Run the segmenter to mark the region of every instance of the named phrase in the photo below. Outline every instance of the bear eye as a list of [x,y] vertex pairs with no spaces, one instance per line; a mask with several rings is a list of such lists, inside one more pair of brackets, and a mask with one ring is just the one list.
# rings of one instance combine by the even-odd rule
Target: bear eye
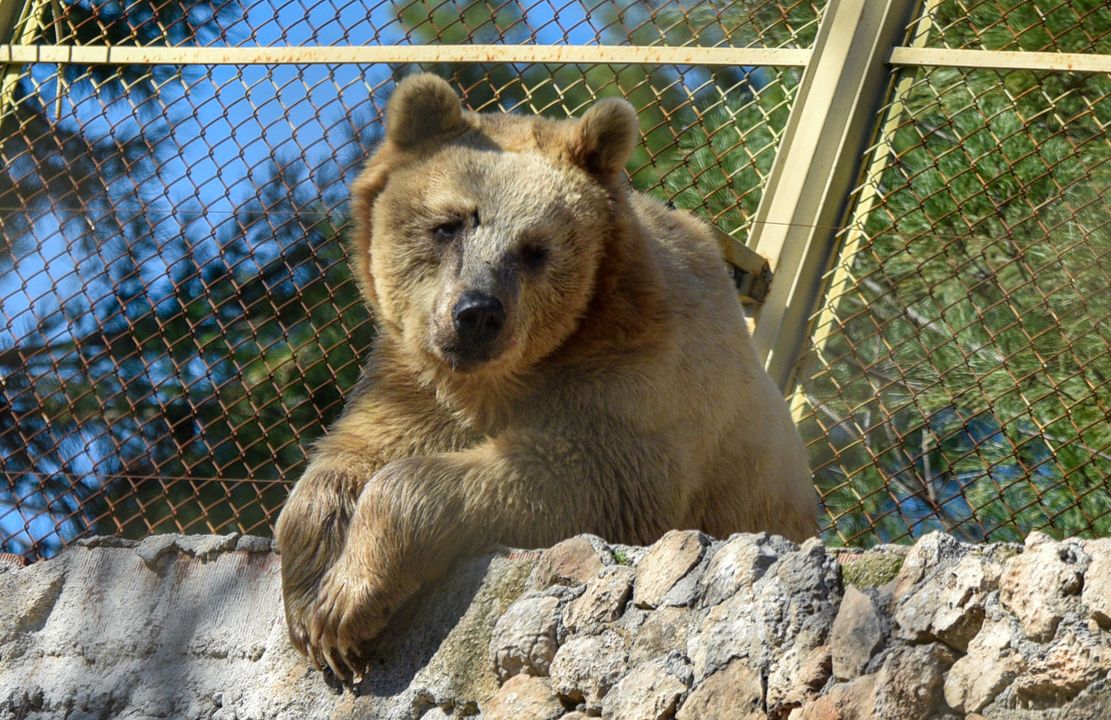
[[444,243],[452,241],[462,230],[465,222],[461,219],[454,219],[436,226],[433,230],[433,234],[437,241]]
[[549,256],[549,252],[547,248],[540,244],[535,242],[530,242],[521,248],[520,253],[521,261],[524,267],[530,270],[539,270],[547,261]]

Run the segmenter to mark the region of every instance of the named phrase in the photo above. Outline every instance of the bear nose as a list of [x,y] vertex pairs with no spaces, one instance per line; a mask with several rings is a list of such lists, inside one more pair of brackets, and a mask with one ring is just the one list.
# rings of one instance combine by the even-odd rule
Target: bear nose
[[473,291],[467,291],[461,297],[453,309],[453,323],[460,340],[469,345],[481,345],[490,343],[498,336],[505,323],[505,312],[501,301],[494,297]]

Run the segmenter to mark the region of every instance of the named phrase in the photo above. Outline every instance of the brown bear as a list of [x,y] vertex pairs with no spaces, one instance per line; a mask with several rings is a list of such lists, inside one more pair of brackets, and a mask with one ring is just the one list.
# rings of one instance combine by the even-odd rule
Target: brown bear
[[379,330],[373,352],[341,418],[317,444],[312,461],[290,495],[276,527],[287,622],[294,646],[348,680],[366,670],[359,650],[380,631],[391,612],[422,584],[440,575],[461,555],[478,553],[495,544],[538,548],[582,532],[627,544],[649,544],[671,528],[694,528],[716,536],[762,529],[800,540],[816,533],[816,502],[805,451],[782,396],[763,369],[750,342],[741,306],[710,229],[691,215],[627,190],[622,170],[639,136],[635,112],[623,99],[602,99],[576,121],[466,112],[448,83],[427,73],[401,81],[387,106],[385,138],[352,189],[354,269]]

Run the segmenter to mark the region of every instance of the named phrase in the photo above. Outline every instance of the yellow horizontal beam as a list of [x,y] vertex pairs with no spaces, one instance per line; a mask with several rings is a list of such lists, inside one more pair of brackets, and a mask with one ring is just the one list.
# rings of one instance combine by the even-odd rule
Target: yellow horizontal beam
[[1066,71],[1086,73],[1111,73],[1111,55],[1072,53],[1003,51],[905,47],[895,47],[888,62],[894,66],[950,67],[958,67],[978,69],[1049,71]]
[[[229,65],[434,63],[639,64],[727,66],[804,67],[810,59],[810,49],[763,48],[573,45],[448,45],[199,47],[123,46],[88,45],[82,46],[0,44],[0,64],[47,63],[171,65]],[[999,51],[966,49],[895,47],[890,54],[890,66],[961,67],[982,69],[1064,71],[1091,73],[1111,73],[1111,55],[1075,53]]]
[[808,49],[763,48],[567,45],[417,45],[293,47],[283,46],[248,47],[149,47],[89,45],[81,46],[0,44],[0,64],[46,63],[168,65],[238,65],[420,63],[489,63],[675,65],[804,67],[811,56]]

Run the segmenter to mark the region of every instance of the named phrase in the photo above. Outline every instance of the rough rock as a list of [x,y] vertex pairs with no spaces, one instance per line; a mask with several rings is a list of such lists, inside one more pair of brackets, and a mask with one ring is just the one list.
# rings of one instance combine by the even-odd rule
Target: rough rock
[[1105,630],[1111,629],[1111,538],[1084,542],[1083,547],[1090,560],[1085,576],[1085,580],[1081,598],[1091,617]]
[[706,678],[693,689],[680,708],[676,716],[677,720],[764,720],[763,703],[764,690],[762,680],[758,672],[743,660],[736,659]]
[[260,553],[264,552],[269,553],[275,549],[275,544],[273,539],[255,536],[245,535],[239,537],[235,546],[235,550],[250,553]]
[[818,543],[814,542],[781,557],[765,575],[748,589],[742,589],[726,600],[705,612],[696,633],[692,634],[687,644],[697,678],[707,677],[735,657],[746,657],[768,677],[770,695],[775,698],[798,678],[801,664],[809,652],[825,644],[840,596],[836,564]]
[[592,536],[580,535],[561,542],[542,552],[529,583],[535,588],[542,588],[554,585],[582,585],[599,573],[606,563],[606,555],[613,556],[599,549],[600,541]]
[[[267,539],[233,536],[87,539],[47,562],[3,564],[0,588],[0,717],[39,720],[58,717],[197,718],[442,720],[446,718],[610,718],[874,720],[1085,720],[1111,717],[1111,649],[1106,578],[1111,541],[1054,540],[1034,534],[1025,545],[967,545],[939,533],[922,537],[912,548],[830,549],[813,540],[799,546],[767,535],[738,535],[720,542],[695,533],[671,533],[649,548],[611,546],[585,535],[544,551],[501,551],[469,560],[403,607],[371,647],[371,672],[356,688],[341,689],[289,647],[281,606],[277,557]],[[849,567],[877,567],[846,585]]]
[[565,710],[547,681],[543,679],[518,674],[506,681],[483,709],[484,720],[521,720],[525,718],[532,720],[556,720],[564,715]]
[[211,558],[221,553],[236,549],[240,536],[236,533],[219,536],[215,535],[189,536],[171,533],[151,536],[142,540],[136,547],[136,554],[152,569],[163,559],[177,553],[184,553],[191,557],[203,559]]
[[635,633],[629,659],[630,664],[636,665],[657,657],[664,657],[672,650],[686,647],[692,620],[697,615],[688,608],[666,606],[657,609],[648,614]]
[[634,572],[631,567],[613,566],[604,569],[599,575],[588,582],[582,595],[569,603],[564,611],[563,620],[565,627],[571,632],[595,633],[601,631],[608,624],[619,618],[631,593]]
[[36,632],[43,627],[52,613],[64,586],[66,578],[64,566],[60,563],[40,563],[29,568],[13,569],[0,575],[0,607],[4,607],[0,619],[0,658],[6,659],[9,654],[22,652],[25,643],[21,642],[24,637]]
[[450,720],[451,716],[448,712],[439,707],[434,707],[420,716],[420,720]]
[[559,598],[551,596],[535,596],[523,598],[515,603],[497,620],[491,642],[491,649],[499,678],[503,681],[517,674],[524,673],[536,676],[546,676],[558,648],[557,635],[560,610]]
[[686,692],[692,680],[692,674],[685,658],[678,654],[665,659],[644,664],[627,673],[606,695],[602,704],[602,717],[608,720],[668,720],[673,717],[680,699]]
[[840,680],[852,679],[862,674],[873,656],[880,650],[886,639],[887,621],[869,594],[850,586],[846,590],[832,627],[831,636],[832,673]]
[[951,536],[938,532],[934,532],[921,537],[908,551],[895,578],[894,599],[899,601],[925,578],[927,574],[941,567],[948,566],[957,560],[964,554],[965,550],[961,543]]
[[[875,675],[870,675],[857,678],[847,683],[836,684],[825,694],[809,701],[799,708],[792,710],[788,720],[880,720],[881,716],[877,716],[874,711],[875,699]],[[900,720],[893,717],[885,720]]]
[[1100,630],[1095,636],[1080,628],[1071,628],[1065,632],[1045,651],[1024,664],[1013,685],[1015,696],[1019,703],[1026,707],[1051,708],[1070,701],[1095,682],[1107,679],[1111,670],[1111,643]]
[[944,684],[944,693],[947,704],[959,712],[980,712],[998,696],[1011,682],[1019,670],[1020,656],[1013,646],[1021,635],[1017,622],[1009,617],[985,623],[978,633],[968,645],[968,654],[957,660],[950,670]]
[[740,534],[732,536],[715,552],[699,582],[703,607],[717,605],[743,588],[747,588],[762,577],[780,556],[798,548],[782,538],[763,533],[759,534]]
[[880,718],[898,718],[902,720],[928,720],[947,710],[943,689],[945,675],[955,660],[955,655],[951,649],[940,643],[897,648],[889,653],[875,680],[874,715]]
[[640,608],[655,608],[662,604],[686,604],[692,599],[698,578],[691,578],[688,591],[676,587],[702,559],[708,540],[703,534],[693,531],[671,531],[664,535],[646,554],[636,566],[635,587],[633,601]]
[[1003,605],[1017,616],[1029,638],[1038,642],[1045,642],[1053,637],[1062,618],[1077,603],[1083,584],[1083,573],[1088,561],[1078,542],[1058,543],[1040,533],[1032,533],[1027,540],[1023,553],[1007,560],[1004,566],[1000,596]]
[[841,599],[839,566],[815,538],[803,544],[798,551],[786,555],[775,565],[775,571],[761,580],[765,618],[778,618],[776,633],[767,638],[770,652],[762,653],[767,680],[766,705],[770,714],[800,704],[815,693],[825,682],[830,672],[828,636]]
[[626,640],[612,631],[605,631],[599,635],[572,638],[559,649],[550,668],[551,683],[558,695],[573,703],[584,703],[588,711],[596,712],[601,710],[602,699],[628,670]]
[[923,578],[916,588],[906,593],[895,612],[895,621],[902,632],[915,642],[922,642],[938,638],[953,648],[963,652],[979,630],[985,615],[985,603],[989,595],[999,587],[1001,568],[997,563],[977,556],[966,555],[954,562],[942,564]]

